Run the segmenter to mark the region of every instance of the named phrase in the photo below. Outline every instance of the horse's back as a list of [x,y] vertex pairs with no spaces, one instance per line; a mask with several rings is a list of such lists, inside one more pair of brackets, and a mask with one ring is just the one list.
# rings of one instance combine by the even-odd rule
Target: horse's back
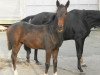
[[47,12],[44,12],[40,13],[34,16],[34,17],[31,21],[32,24],[34,24],[38,25],[39,23],[39,25],[47,23],[51,18],[52,17],[56,14],[55,13]]

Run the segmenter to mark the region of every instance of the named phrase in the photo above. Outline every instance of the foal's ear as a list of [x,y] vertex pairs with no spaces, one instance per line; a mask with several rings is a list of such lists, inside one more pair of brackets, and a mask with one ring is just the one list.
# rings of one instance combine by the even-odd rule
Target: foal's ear
[[57,0],[56,2],[56,6],[59,7],[60,6],[60,2]]
[[68,0],[66,4],[65,5],[66,8],[68,8],[70,4],[70,1]]

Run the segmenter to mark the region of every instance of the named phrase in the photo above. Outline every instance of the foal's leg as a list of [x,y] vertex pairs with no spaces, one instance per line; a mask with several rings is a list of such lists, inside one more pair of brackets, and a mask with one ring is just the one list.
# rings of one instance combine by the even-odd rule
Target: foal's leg
[[53,57],[53,65],[54,71],[54,75],[57,75],[57,60],[59,49],[54,49],[52,53]]
[[20,49],[21,45],[21,44],[17,45],[14,45],[12,49],[12,55],[11,55],[13,67],[14,69],[14,75],[18,75],[16,67],[16,61],[17,55]]
[[30,58],[31,48],[30,48],[25,45],[24,46],[25,51],[26,49],[27,55],[26,53],[27,57],[26,55],[27,60],[25,60],[29,63],[30,62]]
[[36,64],[40,65],[40,61],[39,63],[37,55],[38,53],[38,49],[35,49],[34,52],[34,59],[36,62]]
[[81,67],[81,59],[83,52],[83,50],[84,40],[79,38],[80,39],[76,39],[75,41],[76,45],[77,56],[78,60],[78,69],[81,71],[79,72],[83,72],[83,71]]
[[46,57],[45,70],[45,74],[43,75],[48,75],[48,71],[50,64],[51,54],[51,50],[46,50]]

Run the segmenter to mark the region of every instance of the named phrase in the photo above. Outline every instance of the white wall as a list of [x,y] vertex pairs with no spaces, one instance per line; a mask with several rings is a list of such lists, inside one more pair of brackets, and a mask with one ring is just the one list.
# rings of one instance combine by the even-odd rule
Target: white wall
[[0,19],[15,19],[19,18],[20,14],[20,11],[19,10],[20,6],[19,1],[21,0],[0,0]]
[[98,0],[98,10],[100,10],[100,0]]
[[[29,15],[33,15],[41,12],[55,12],[56,10],[56,0],[0,0],[0,24],[2,20],[15,20],[19,20]],[[100,6],[99,3],[100,5],[100,0],[70,0],[70,4],[71,3],[68,9],[68,11],[72,10],[73,9],[85,9],[94,10],[98,10]],[[60,3],[64,4],[68,1],[66,0],[58,0],[60,1]],[[3,22],[7,23],[5,21]]]
[[[55,12],[56,8],[56,0],[35,0],[37,1],[33,0],[27,0],[26,9],[26,13],[25,14],[26,16],[39,13],[44,11],[51,12]],[[71,5],[69,6],[68,10],[77,9],[85,9],[94,10],[98,10],[99,8],[98,4],[98,0],[70,0]],[[58,0],[63,4],[65,4],[67,1],[68,0]]]

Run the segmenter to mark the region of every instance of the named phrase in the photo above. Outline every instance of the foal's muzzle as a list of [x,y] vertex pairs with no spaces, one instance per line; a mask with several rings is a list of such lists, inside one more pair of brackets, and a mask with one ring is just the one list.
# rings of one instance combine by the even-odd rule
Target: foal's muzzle
[[58,30],[59,32],[63,32],[64,30],[64,18],[59,18],[58,21]]
[[59,26],[58,28],[58,32],[63,32],[64,31],[64,27],[63,26]]

